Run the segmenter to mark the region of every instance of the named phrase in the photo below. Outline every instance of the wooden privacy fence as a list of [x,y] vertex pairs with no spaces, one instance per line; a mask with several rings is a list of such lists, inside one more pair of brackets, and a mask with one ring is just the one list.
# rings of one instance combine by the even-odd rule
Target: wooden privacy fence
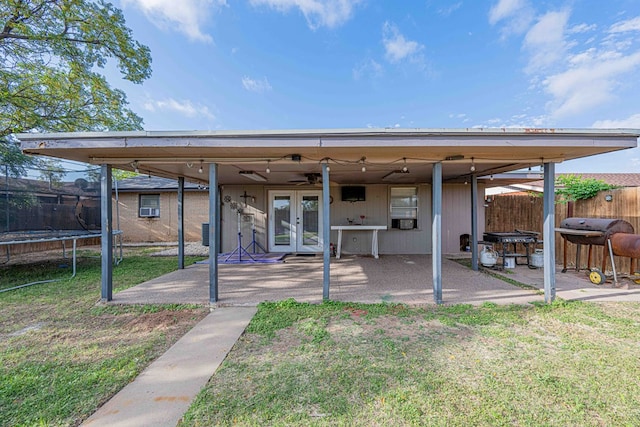
[[[640,187],[628,187],[600,192],[597,196],[590,199],[567,203],[555,203],[555,227],[559,227],[561,220],[570,217],[577,217],[622,219],[632,224],[636,234],[640,234],[640,220],[639,216],[640,200]],[[510,232],[515,230],[538,231],[542,239],[543,219],[543,200],[541,196],[520,194],[512,195],[493,195],[491,202],[486,203],[485,214],[485,230],[495,232]],[[591,267],[598,267],[602,265],[603,247],[596,245],[593,249]],[[630,266],[629,259],[615,256],[616,271],[628,273]],[[556,232],[556,263],[561,264],[563,260],[563,238]],[[575,267],[576,253],[576,245],[568,243],[567,260],[569,267]],[[581,268],[587,268],[587,248],[583,247],[581,254]],[[611,269],[610,261],[607,268]]]

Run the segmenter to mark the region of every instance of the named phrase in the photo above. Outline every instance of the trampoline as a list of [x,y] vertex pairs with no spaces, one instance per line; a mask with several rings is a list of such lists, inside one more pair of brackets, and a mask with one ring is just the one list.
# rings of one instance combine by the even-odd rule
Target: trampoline
[[[77,244],[78,240],[97,238],[101,238],[101,231],[77,230],[36,230],[38,231],[8,232],[0,233],[0,247],[5,247],[6,251],[7,263],[10,259],[10,246],[54,242],[61,242],[63,253],[63,258],[67,258],[67,242],[72,242],[72,273],[71,278],[75,277],[76,273],[77,257]],[[117,239],[117,244],[113,246],[114,254],[119,251],[118,256],[113,256],[117,266],[123,259],[122,250],[122,230],[112,230],[112,236]],[[56,282],[62,279],[51,279],[49,280],[37,281],[5,289],[1,289],[0,293],[25,287],[37,284]]]

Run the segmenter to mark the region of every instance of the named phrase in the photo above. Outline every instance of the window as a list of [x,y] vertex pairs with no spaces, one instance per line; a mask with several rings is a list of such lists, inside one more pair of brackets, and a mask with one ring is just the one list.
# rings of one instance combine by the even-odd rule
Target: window
[[143,217],[147,218],[152,217],[160,217],[160,194],[141,194],[139,197],[139,217]]
[[390,206],[391,228],[402,229],[413,229],[417,228],[418,209],[418,202],[417,187],[390,187]]

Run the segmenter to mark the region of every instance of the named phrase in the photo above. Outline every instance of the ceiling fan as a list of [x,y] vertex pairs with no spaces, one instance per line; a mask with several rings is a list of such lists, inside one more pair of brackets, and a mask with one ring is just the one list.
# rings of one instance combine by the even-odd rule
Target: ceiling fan
[[309,185],[320,186],[322,183],[322,175],[319,173],[305,173],[303,176],[289,180],[288,182],[297,185]]

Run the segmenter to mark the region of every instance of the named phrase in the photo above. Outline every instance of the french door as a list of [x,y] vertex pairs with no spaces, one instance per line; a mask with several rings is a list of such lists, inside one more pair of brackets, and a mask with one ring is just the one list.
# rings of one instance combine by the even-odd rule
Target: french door
[[269,252],[321,252],[323,248],[322,239],[322,192],[317,190],[270,190],[269,195],[269,210],[268,214],[269,232]]

